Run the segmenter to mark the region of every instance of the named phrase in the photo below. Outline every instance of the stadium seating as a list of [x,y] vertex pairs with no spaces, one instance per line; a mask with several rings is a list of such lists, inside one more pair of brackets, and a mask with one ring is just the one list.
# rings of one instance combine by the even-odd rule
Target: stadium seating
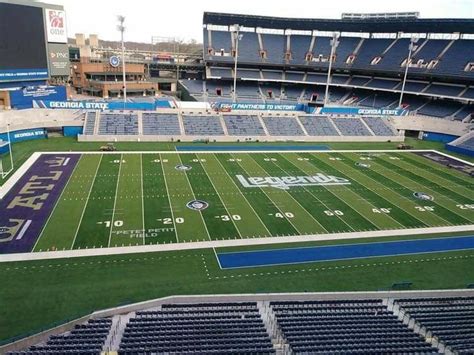
[[455,351],[459,354],[470,354],[474,353],[474,297],[457,297],[453,298],[400,299],[396,301],[402,311],[406,312],[416,322],[427,329],[429,331],[453,351]]
[[62,335],[54,335],[50,337],[45,344],[33,346],[24,351],[18,352],[10,352],[9,355],[41,355],[58,354],[96,355],[101,353],[106,339],[110,330],[112,322],[110,319],[91,319],[85,324],[76,325],[73,330]]
[[462,103],[443,100],[433,100],[421,108],[417,111],[419,114],[429,116],[443,118],[448,118],[459,110],[463,107]]
[[148,113],[146,112],[142,114],[143,130],[143,135],[168,135],[166,136],[181,135],[180,128],[177,114],[168,114]]
[[472,137],[464,141],[460,144],[459,143],[458,147],[468,149],[474,151],[474,137]]
[[87,111],[85,125],[83,130],[83,134],[90,135],[94,134],[95,127],[96,121],[96,112],[92,111],[88,112]]
[[215,77],[228,78],[232,78],[233,76],[232,69],[230,68],[225,68],[211,67],[210,70],[211,76]]
[[298,123],[295,118],[289,117],[285,117],[270,116],[266,117],[263,117],[264,123],[270,135],[275,136],[301,136],[305,134]]
[[267,60],[272,63],[283,64],[285,61],[285,43],[286,37],[282,35],[270,34],[262,34],[261,36],[263,44],[263,50],[266,52]]
[[322,116],[300,116],[299,119],[305,129],[309,135],[314,136],[340,136],[334,125],[330,119],[326,117]]
[[195,135],[199,136],[201,135],[210,136],[214,136],[225,135],[218,116],[195,116],[187,115],[183,117],[183,122],[184,126],[185,134],[194,136]]
[[370,136],[372,135],[362,122],[356,118],[332,118],[333,123],[334,123],[342,134],[346,136]]
[[309,52],[311,41],[311,36],[303,35],[291,35],[290,38],[290,50],[292,59],[290,63],[302,65],[306,63],[306,56]]
[[455,97],[459,95],[465,88],[466,87],[455,85],[433,84],[431,84],[425,91],[425,93],[429,93],[441,95],[446,96],[451,96]]
[[400,353],[434,354],[438,352],[423,340],[425,339],[409,329],[391,312],[383,305],[381,300],[346,300],[335,301],[270,302],[271,306],[282,334],[294,353],[315,354],[367,354]]
[[383,118],[367,117],[365,117],[361,119],[365,120],[364,121],[377,136],[392,136],[396,135],[393,129],[389,127],[389,126]]
[[137,312],[136,316],[129,321],[123,335],[118,355],[130,355],[139,353],[196,354],[275,354],[274,349],[258,310],[256,303],[242,303],[189,304],[163,305],[161,311],[145,311]]
[[240,136],[262,136],[266,134],[257,116],[249,115],[245,116],[239,115],[224,115],[224,121],[229,135]]
[[100,115],[99,122],[99,129],[98,131],[99,135],[134,135],[138,134],[138,115],[130,113],[106,113]]
[[461,121],[467,119],[468,123],[470,120],[472,116],[473,118],[474,112],[474,105],[470,104],[472,105],[467,105],[463,106],[463,108],[455,113],[454,118],[456,120]]

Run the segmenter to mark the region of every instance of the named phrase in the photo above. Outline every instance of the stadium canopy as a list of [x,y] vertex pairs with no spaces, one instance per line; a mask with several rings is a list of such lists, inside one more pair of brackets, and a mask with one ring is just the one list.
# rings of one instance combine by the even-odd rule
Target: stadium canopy
[[203,24],[208,24],[226,26],[238,25],[246,27],[256,27],[276,29],[309,30],[351,32],[363,32],[368,33],[372,32],[385,33],[405,32],[408,33],[463,33],[474,34],[474,19],[418,19],[365,19],[361,20],[357,19],[317,19],[295,18],[286,18],[262,16],[231,14],[223,13],[205,12],[203,16]]

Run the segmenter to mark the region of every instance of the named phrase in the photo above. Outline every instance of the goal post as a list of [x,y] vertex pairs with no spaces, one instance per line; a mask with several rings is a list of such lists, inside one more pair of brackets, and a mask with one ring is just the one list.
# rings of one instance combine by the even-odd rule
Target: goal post
[[7,135],[7,141],[5,141],[0,139],[0,176],[3,180],[13,171],[14,167],[13,157],[12,152],[12,148],[9,129],[8,128]]

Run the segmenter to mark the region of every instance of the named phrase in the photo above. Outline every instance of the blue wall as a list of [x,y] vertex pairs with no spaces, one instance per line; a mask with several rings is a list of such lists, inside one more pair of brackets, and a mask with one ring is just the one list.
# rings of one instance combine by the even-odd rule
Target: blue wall
[[77,137],[78,134],[82,134],[83,130],[83,127],[81,126],[67,126],[63,127],[63,135],[66,137]]
[[456,139],[460,137],[458,136],[457,136],[446,134],[431,132],[424,132],[423,135],[422,139],[424,140],[438,142],[447,143],[451,142]]
[[9,146],[7,142],[0,142],[0,154],[1,154],[5,153],[9,151]]
[[[31,129],[14,131],[10,132],[10,136],[11,140],[12,143],[17,142],[36,139],[40,139],[47,138],[47,133],[45,129],[41,128],[37,128],[35,129]],[[4,141],[8,141],[8,134],[6,133],[0,133],[0,139]]]
[[472,157],[474,157],[474,151],[469,149],[463,148],[448,144],[446,144],[445,148],[449,151],[451,151],[455,153],[462,154]]

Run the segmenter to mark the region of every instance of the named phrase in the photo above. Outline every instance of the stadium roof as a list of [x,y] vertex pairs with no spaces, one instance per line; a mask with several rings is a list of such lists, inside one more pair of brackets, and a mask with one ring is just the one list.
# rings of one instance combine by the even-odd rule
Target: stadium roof
[[203,16],[203,23],[208,24],[230,26],[236,24],[247,27],[257,27],[279,29],[308,30],[330,31],[353,32],[370,32],[391,33],[395,32],[418,33],[474,33],[474,19],[399,19],[365,19],[361,20],[355,19],[316,19],[294,18],[286,18],[263,16],[205,12]]

